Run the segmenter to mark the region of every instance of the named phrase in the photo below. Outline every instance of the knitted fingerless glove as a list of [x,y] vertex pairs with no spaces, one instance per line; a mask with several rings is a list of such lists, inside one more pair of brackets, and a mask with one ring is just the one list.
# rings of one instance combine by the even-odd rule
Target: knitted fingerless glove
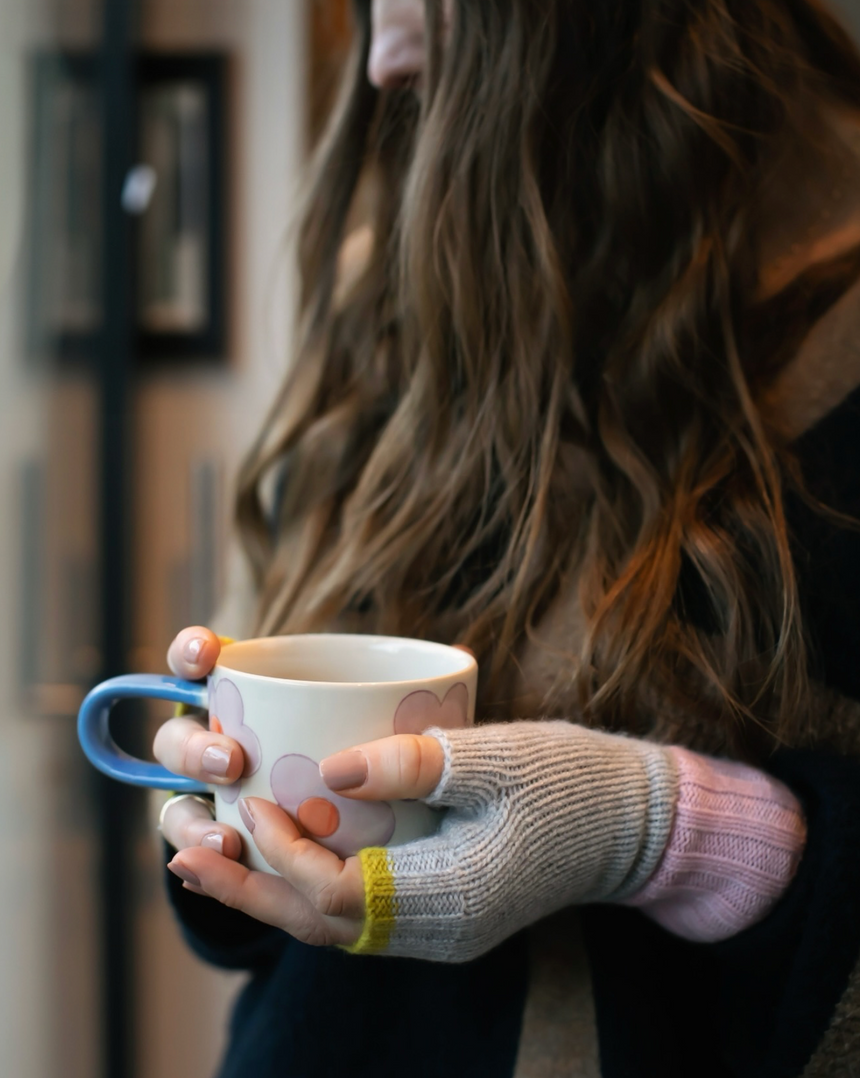
[[522,722],[462,729],[424,731],[440,740],[446,758],[442,779],[426,803],[449,809],[436,835],[398,847],[365,849],[359,853],[365,881],[366,919],[362,937],[350,950],[359,953],[377,952],[438,961],[465,962],[483,954],[520,929],[573,902],[619,901],[636,893],[651,876],[668,842],[678,787],[677,768],[670,753],[661,746],[619,735],[610,735],[565,722]]
[[764,772],[740,763],[706,757],[675,746],[669,749],[678,769],[679,795],[670,840],[653,876],[641,891],[624,900],[676,935],[702,943],[728,939],[766,917],[788,887],[798,868],[806,840],[806,822],[798,798],[783,784]]

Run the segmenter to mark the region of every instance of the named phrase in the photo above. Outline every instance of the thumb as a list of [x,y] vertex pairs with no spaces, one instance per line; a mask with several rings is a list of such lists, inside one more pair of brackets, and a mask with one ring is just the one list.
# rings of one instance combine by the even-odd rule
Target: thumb
[[380,739],[327,757],[320,764],[320,774],[327,787],[343,796],[365,800],[392,800],[425,798],[435,790],[442,776],[445,760],[444,750],[437,738],[425,735],[401,734]]

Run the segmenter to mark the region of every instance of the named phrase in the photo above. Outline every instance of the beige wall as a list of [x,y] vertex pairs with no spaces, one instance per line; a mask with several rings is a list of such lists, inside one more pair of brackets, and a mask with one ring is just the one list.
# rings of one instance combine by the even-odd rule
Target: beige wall
[[[27,61],[33,48],[93,42],[100,23],[99,0],[0,0],[0,737],[0,817],[0,1038],[3,1074],[22,1078],[95,1078],[100,1072],[94,822],[80,793],[90,777],[73,730],[76,689],[63,683],[63,671],[84,675],[97,662],[84,630],[90,611],[67,608],[69,573],[95,571],[96,400],[85,377],[48,369],[38,372],[25,355],[23,339],[28,123]],[[291,325],[293,281],[280,255],[303,151],[306,37],[304,0],[143,0],[143,43],[152,48],[224,48],[233,57],[232,180],[234,199],[232,282],[234,330],[228,365],[220,370],[165,372],[143,380],[134,418],[137,560],[134,577],[136,617],[132,666],[162,669],[164,648],[177,627],[170,583],[177,568],[190,572],[200,524],[191,509],[195,468],[211,464],[222,477],[218,551],[223,555],[231,475],[282,372]],[[135,838],[138,906],[135,913],[140,1002],[137,1012],[137,1078],[209,1078],[221,1051],[226,1015],[238,981],[205,968],[191,957],[177,935],[162,890],[163,858],[149,827]],[[40,468],[45,484],[42,666],[49,689],[22,703],[18,689],[23,554],[21,479],[27,466]],[[81,629],[81,648],[68,647],[69,620]]]
[[[0,5],[0,366],[0,736],[3,748],[0,758],[0,938],[0,1039],[3,1073],[22,1078],[90,1078],[99,1073],[97,1014],[96,938],[93,910],[95,851],[86,804],[77,794],[84,768],[69,718],[35,714],[23,704],[18,690],[23,546],[22,479],[26,468],[44,468],[46,482],[70,496],[74,490],[61,469],[48,476],[47,458],[63,459],[62,438],[52,425],[60,391],[29,364],[21,342],[27,182],[25,165],[28,148],[28,59],[32,48],[53,44],[57,34],[57,6],[44,0],[4,0]],[[90,544],[87,509],[91,491],[81,482],[69,519],[75,522],[64,537],[70,554]],[[85,384],[69,385],[67,433],[90,413],[92,401]],[[91,6],[81,3],[75,28],[78,41],[85,42],[92,23]],[[90,448],[85,425],[75,454],[85,459]],[[46,544],[61,537],[43,535]]]
[[[306,27],[304,0],[147,0],[141,35],[145,47],[171,49],[225,49],[232,56],[231,186],[233,194],[231,301],[234,330],[228,365],[222,370],[156,374],[144,380],[137,398],[136,437],[138,504],[134,668],[161,669],[165,647],[184,619],[172,595],[171,580],[193,570],[193,552],[209,537],[199,534],[203,523],[194,514],[193,475],[200,466],[213,466],[221,477],[217,551],[223,559],[233,478],[240,453],[248,445],[283,371],[291,327],[293,281],[285,265],[284,237],[304,152]],[[207,1078],[221,1050],[227,1012],[239,979],[204,968],[186,953],[167,910],[160,883],[161,859],[149,836],[142,836],[139,851],[141,894],[138,927],[138,956],[143,982],[138,1045],[139,1078]]]

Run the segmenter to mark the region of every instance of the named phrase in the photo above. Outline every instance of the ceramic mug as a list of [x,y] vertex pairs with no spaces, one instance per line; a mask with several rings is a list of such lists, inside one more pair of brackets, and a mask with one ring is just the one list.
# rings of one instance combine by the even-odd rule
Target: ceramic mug
[[[301,824],[304,805],[323,799],[332,831],[315,839],[344,858],[364,847],[400,844],[433,832],[440,814],[420,802],[365,802],[343,797],[327,789],[319,774],[319,761],[337,751],[396,733],[419,733],[430,726],[459,727],[473,723],[478,667],[471,654],[443,644],[403,638],[345,634],[310,634],[246,640],[226,645],[206,682],[192,682],[169,676],[134,674],[114,678],[97,685],[86,697],[79,712],[78,733],[83,750],[94,765],[110,777],[135,785],[193,793],[214,791],[216,818],[237,829],[244,841],[244,862],[254,869],[272,871],[259,854],[240,817],[237,805],[240,797],[260,797],[276,802]],[[116,746],[109,732],[109,714],[114,703],[125,696],[164,699],[208,710],[210,728],[240,742],[247,760],[243,778],[229,786],[210,787],[172,773],[160,765],[131,757]]]

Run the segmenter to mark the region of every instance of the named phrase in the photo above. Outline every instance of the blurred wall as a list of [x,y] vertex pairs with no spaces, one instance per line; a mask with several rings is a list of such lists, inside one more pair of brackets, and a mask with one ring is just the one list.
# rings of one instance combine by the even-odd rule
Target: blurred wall
[[[223,595],[223,566],[227,547],[234,474],[238,460],[256,432],[266,406],[283,375],[291,331],[294,288],[285,243],[305,151],[307,26],[305,0],[144,0],[141,33],[143,48],[163,50],[224,50],[231,56],[230,182],[232,209],[230,256],[232,338],[227,364],[221,367],[168,366],[143,378],[136,397],[135,648],[129,667],[139,670],[163,670],[165,646],[183,624],[208,620]],[[163,858],[150,830],[140,836],[137,957],[142,977],[138,1032],[139,1078],[206,1078],[220,1054],[229,1004],[241,978],[220,974],[197,963],[185,950],[169,913],[161,885]],[[212,563],[220,569],[214,582],[200,577]]]
[[[81,792],[84,770],[67,708],[75,706],[75,691],[57,678],[52,652],[50,595],[67,581],[66,570],[83,551],[93,558],[92,489],[91,485],[93,397],[84,379],[55,380],[49,369],[33,361],[24,345],[28,166],[31,143],[30,57],[35,49],[54,47],[63,36],[85,46],[97,41],[99,4],[80,0],[70,20],[67,4],[37,0],[1,0],[0,7],[0,432],[0,816],[0,996],[0,1038],[3,1073],[21,1078],[91,1078],[99,1073],[98,952],[93,883],[96,863],[92,820]],[[49,551],[56,576],[31,589],[39,553],[47,565]],[[70,461],[63,449],[76,442],[73,457],[84,464],[81,468],[51,467],[51,462]],[[23,655],[24,621],[29,624],[36,645]],[[59,429],[54,421],[58,413],[69,418]],[[31,685],[24,686],[23,667],[27,667]],[[68,526],[55,527],[61,517]]]
[[[13,1078],[93,1078],[102,1073],[95,828],[85,793],[91,775],[77,745],[73,720],[83,685],[97,667],[97,608],[97,396],[86,372],[31,353],[27,345],[28,201],[32,144],[31,60],[35,51],[65,47],[98,49],[102,18],[101,0],[0,0],[0,736],[0,867],[0,1072]],[[223,49],[231,55],[231,343],[226,363],[216,366],[168,365],[142,378],[136,397],[133,435],[136,460],[134,642],[129,668],[161,670],[168,640],[187,618],[207,618],[219,596],[233,476],[240,451],[248,444],[283,370],[291,327],[294,286],[285,257],[284,238],[305,149],[306,0],[141,0],[143,46],[161,49]],[[209,1078],[221,1053],[227,1010],[241,978],[222,976],[194,961],[178,937],[162,890],[163,854],[148,823],[135,830],[137,1007],[136,1078]],[[215,559],[215,584],[202,578]]]

